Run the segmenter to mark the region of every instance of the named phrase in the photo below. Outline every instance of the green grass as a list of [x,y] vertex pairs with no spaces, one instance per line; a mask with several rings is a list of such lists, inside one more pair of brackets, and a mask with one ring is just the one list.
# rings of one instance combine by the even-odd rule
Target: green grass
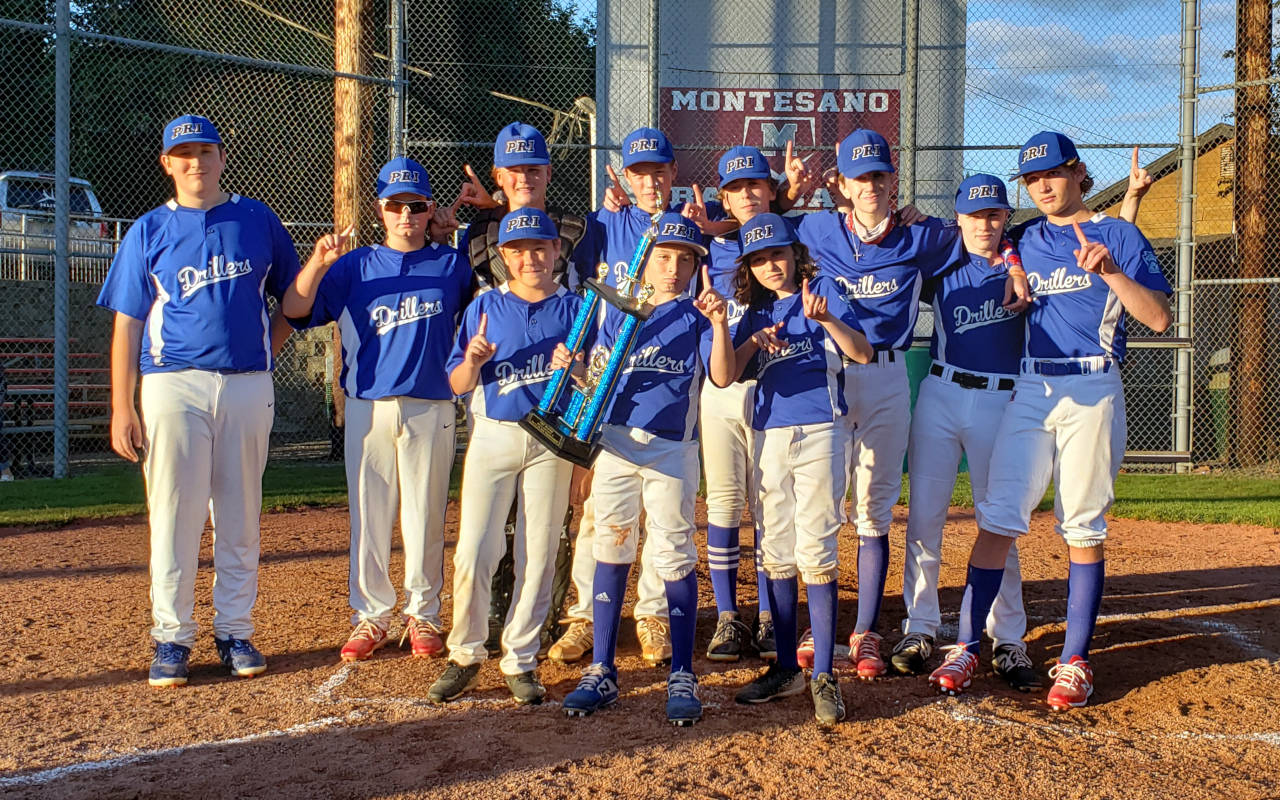
[[[1182,521],[1196,523],[1233,523],[1280,527],[1280,481],[1264,478],[1243,478],[1208,475],[1153,475],[1121,474],[1118,479],[1112,516],[1159,521]],[[64,524],[79,519],[99,519],[145,513],[145,502],[140,468],[121,464],[63,480],[35,479],[0,485],[0,526]],[[269,463],[264,476],[264,511],[279,511],[305,507],[343,505],[346,501],[344,470],[339,463]],[[958,506],[972,506],[967,473],[959,475],[952,502]],[[457,498],[460,461],[451,478],[450,496]],[[1052,509],[1052,494],[1047,494],[1039,508]],[[910,488],[904,486],[902,502],[907,503]]]
[[[1109,516],[1155,521],[1205,523],[1230,523],[1280,527],[1280,481],[1266,478],[1243,478],[1213,475],[1150,475],[1123,473],[1116,480],[1116,499]],[[971,491],[967,473],[959,475],[952,499],[953,506],[972,507]],[[1051,510],[1053,506],[1053,487],[1049,488],[1038,510]],[[904,489],[900,503],[907,503],[909,496],[909,487],[904,477]]]

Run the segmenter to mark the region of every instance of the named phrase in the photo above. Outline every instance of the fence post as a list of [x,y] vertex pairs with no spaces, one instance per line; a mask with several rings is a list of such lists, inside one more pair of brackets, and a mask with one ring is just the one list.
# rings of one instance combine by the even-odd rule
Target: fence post
[[915,179],[918,61],[919,0],[905,0],[905,35],[904,44],[905,52],[903,81],[901,88],[901,135],[899,143],[899,207],[914,202]]
[[406,115],[405,46],[405,27],[407,18],[405,0],[390,0],[389,44],[392,85],[390,92],[389,115],[390,133],[390,158],[404,155],[407,123]]
[[[1198,0],[1182,0],[1181,94],[1180,150],[1179,224],[1177,238],[1177,255],[1175,335],[1188,340],[1192,335],[1191,293],[1194,253],[1195,164],[1198,150],[1196,136],[1198,40]],[[1175,391],[1174,404],[1174,451],[1191,452],[1192,378],[1192,351],[1184,347],[1176,351],[1174,374]],[[1177,472],[1187,472],[1190,463],[1178,463]]]
[[660,107],[660,72],[660,0],[650,0],[649,62],[650,60],[650,114],[649,125],[655,128],[659,127]]
[[57,0],[55,36],[55,237],[54,312],[54,455],[53,473],[55,478],[66,478],[68,470],[68,372],[69,239],[70,173],[69,157],[70,89],[70,0]]

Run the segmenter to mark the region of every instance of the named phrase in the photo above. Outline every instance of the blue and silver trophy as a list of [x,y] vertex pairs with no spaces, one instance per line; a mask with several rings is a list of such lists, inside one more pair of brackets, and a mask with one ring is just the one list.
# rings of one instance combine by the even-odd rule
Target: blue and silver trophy
[[[596,324],[602,301],[626,314],[609,355],[598,350],[588,365],[586,379],[582,386],[573,385],[569,369],[562,368],[554,372],[537,408],[526,414],[519,424],[537,440],[560,457],[580,466],[590,468],[598,454],[601,419],[613,396],[616,385],[643,323],[654,310],[647,302],[654,289],[642,282],[643,273],[658,234],[659,213],[653,216],[654,222],[642,237],[616,290],[602,283],[609,267],[602,263],[598,277],[585,280],[586,299],[575,320],[565,344],[574,358],[582,351],[591,325]],[[555,412],[566,389],[571,393],[566,409],[562,414]]]

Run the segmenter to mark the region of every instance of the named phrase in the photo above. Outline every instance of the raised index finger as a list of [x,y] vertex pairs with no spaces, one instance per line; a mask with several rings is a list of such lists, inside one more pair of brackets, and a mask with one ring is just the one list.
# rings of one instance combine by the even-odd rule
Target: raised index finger
[[624,191],[620,181],[619,177],[611,164],[606,164],[606,171],[615,187],[620,191]]
[[703,292],[711,288],[712,288],[711,280],[709,274],[709,265],[705,262],[704,262],[701,269],[703,288]]
[[785,165],[789,166],[793,158],[793,144],[792,140],[788,140],[786,144],[785,153]]
[[1086,246],[1090,243],[1078,222],[1073,221],[1072,224],[1079,243],[1082,247]]
[[464,165],[464,170],[471,182],[479,188],[483,188],[477,175],[469,163]]
[[1138,148],[1135,144],[1132,151],[1131,174],[1136,175],[1140,169]]
[[481,337],[485,336],[487,329],[487,313],[482,313],[480,319],[476,332],[476,335]]
[[694,205],[703,206],[704,202],[702,189],[699,184],[695,182],[691,186],[694,195],[693,200]]

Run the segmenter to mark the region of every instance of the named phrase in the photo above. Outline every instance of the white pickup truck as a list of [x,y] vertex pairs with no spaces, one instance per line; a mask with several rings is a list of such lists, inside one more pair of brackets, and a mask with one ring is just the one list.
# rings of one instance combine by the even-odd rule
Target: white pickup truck
[[[0,173],[0,279],[17,280],[53,280],[53,254],[55,246],[54,205],[55,176],[50,173],[11,170]],[[88,180],[72,177],[70,181],[70,231],[71,281],[100,283],[104,278],[116,245],[113,228],[103,216],[103,210]]]

